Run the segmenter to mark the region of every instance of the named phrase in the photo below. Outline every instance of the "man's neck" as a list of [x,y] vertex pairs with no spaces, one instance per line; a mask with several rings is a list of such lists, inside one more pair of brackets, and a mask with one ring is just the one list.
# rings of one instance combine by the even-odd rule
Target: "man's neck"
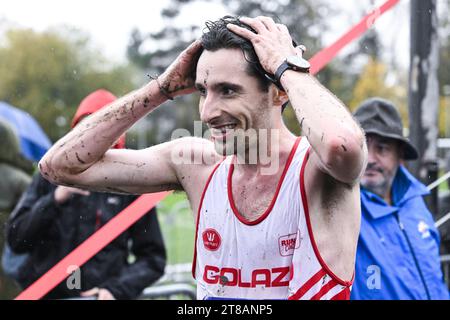
[[291,151],[296,138],[286,127],[285,130],[281,129],[273,129],[279,131],[268,133],[267,139],[261,143],[261,139],[258,139],[258,143],[251,149],[247,150],[242,154],[236,154],[237,158],[235,164],[235,170],[246,176],[272,175],[277,173],[283,168],[288,156]]
[[383,198],[387,204],[391,206],[392,204],[391,188],[389,188]]
[[388,205],[392,205],[391,187],[384,189],[378,188],[372,189],[374,188],[369,188],[365,187],[365,189],[378,196],[384,200]]

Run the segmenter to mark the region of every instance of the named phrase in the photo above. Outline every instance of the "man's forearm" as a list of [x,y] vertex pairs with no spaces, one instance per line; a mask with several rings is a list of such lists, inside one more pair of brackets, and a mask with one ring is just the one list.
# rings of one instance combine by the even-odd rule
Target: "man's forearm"
[[67,170],[71,174],[76,174],[82,172],[98,161],[123,133],[131,127],[134,123],[153,110],[167,99],[160,91],[157,81],[152,81],[145,86],[113,102],[108,106],[92,115],[77,126],[57,142],[54,145],[45,155],[39,163],[39,168],[44,177],[51,177],[56,180],[60,169]]
[[303,134],[307,137],[312,147],[317,154],[323,165],[331,171],[339,174],[340,170],[349,171],[348,177],[336,177],[340,180],[348,180],[348,182],[358,177],[364,165],[365,154],[364,151],[364,136],[362,131],[352,117],[350,113],[339,99],[323,86],[312,75],[291,71],[286,71],[281,78],[281,82],[287,93],[294,109]]

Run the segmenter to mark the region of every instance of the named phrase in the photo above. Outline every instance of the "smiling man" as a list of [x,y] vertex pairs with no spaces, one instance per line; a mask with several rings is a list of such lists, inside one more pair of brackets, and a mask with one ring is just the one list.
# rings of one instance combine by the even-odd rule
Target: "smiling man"
[[[308,62],[302,58],[302,50],[294,45],[287,28],[267,17],[245,18],[224,17],[218,21],[208,23],[206,32],[180,55],[163,74],[140,89],[125,96],[91,117],[60,140],[42,159],[39,166],[42,174],[53,182],[90,189],[128,193],[146,193],[172,189],[183,190],[187,193],[197,224],[193,274],[198,284],[198,298],[301,299],[348,299],[352,283],[360,219],[359,180],[364,171],[367,152],[363,133],[344,105],[309,74]],[[201,119],[210,129],[211,139],[182,138],[141,150],[108,150],[112,143],[137,121],[167,100],[197,91],[200,95],[199,110]],[[303,137],[297,137],[288,130],[282,120],[282,108],[290,100],[303,132]],[[180,150],[191,159],[210,159],[200,163],[193,161],[179,163],[176,150]],[[274,162],[279,164],[270,173],[263,171]],[[269,161],[263,161],[261,154],[269,155]]]
[[380,98],[371,98],[362,103],[354,115],[366,132],[369,157],[367,167],[361,181],[362,218],[360,239],[358,245],[355,283],[353,287],[352,299],[448,299],[448,290],[444,285],[439,256],[439,234],[436,228],[431,214],[427,208],[422,197],[429,193],[426,187],[412,176],[402,164],[406,160],[413,160],[419,158],[416,149],[402,133],[403,127],[399,113],[391,102]]

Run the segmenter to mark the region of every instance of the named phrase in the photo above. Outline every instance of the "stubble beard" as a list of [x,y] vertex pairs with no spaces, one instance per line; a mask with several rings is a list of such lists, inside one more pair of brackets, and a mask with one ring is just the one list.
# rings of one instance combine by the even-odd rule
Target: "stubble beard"
[[387,193],[391,188],[394,178],[395,175],[387,177],[383,174],[382,177],[381,181],[375,181],[371,180],[367,181],[366,178],[363,177],[361,181],[361,185],[366,189],[371,192],[383,198],[385,198],[385,197]]

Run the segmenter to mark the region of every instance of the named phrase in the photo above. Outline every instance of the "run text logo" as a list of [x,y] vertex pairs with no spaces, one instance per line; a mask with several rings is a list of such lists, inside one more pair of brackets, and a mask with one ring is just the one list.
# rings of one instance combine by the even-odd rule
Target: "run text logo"
[[298,248],[299,248],[301,239],[300,236],[299,231],[298,229],[297,233],[287,235],[279,237],[279,249],[281,256],[289,256],[294,254],[294,250]]

